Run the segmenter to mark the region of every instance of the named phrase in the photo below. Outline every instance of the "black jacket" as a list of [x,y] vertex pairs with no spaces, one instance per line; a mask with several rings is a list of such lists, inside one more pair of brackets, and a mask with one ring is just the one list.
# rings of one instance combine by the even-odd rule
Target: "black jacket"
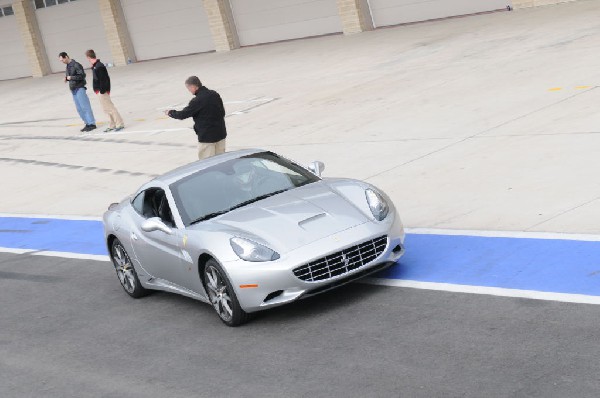
[[111,91],[111,87],[110,82],[110,78],[108,74],[107,69],[103,63],[99,59],[92,65],[93,77],[93,88],[94,92],[104,94]]
[[190,102],[187,107],[180,111],[171,110],[168,115],[173,118],[182,120],[193,116],[194,124],[194,129],[198,137],[198,141],[204,143],[214,143],[226,138],[227,134],[224,117],[225,117],[224,105],[220,96],[217,92],[203,86],[199,88],[194,97]]
[[69,88],[73,91],[79,88],[85,88],[86,84],[86,74],[81,64],[76,61],[72,59],[67,65],[66,70],[66,75],[71,77],[69,81]]

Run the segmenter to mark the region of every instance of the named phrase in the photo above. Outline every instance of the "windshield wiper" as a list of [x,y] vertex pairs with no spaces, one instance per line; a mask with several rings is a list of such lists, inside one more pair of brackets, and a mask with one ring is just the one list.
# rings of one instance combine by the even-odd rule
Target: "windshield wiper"
[[262,195],[246,201],[240,203],[227,209],[207,214],[191,222],[190,221],[190,225],[203,221],[213,218],[220,215],[224,214],[233,210],[264,199],[278,194],[288,190],[287,188],[285,189],[279,190],[271,193]]
[[229,212],[232,209],[226,209],[224,210],[207,214],[201,217],[190,222],[190,225],[209,219],[213,218],[219,215]]
[[246,201],[240,203],[228,209],[227,211],[230,211],[247,205],[261,200],[270,197],[288,190],[287,188],[285,189],[279,190],[271,193],[262,195]]

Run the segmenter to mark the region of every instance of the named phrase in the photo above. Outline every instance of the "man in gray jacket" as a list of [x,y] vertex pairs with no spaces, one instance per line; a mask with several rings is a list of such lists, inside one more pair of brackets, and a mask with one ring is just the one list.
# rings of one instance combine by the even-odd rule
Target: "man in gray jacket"
[[66,71],[64,81],[69,83],[69,86],[78,112],[85,125],[80,131],[87,132],[96,129],[95,119],[92,110],[90,102],[86,92],[86,74],[81,64],[70,58],[66,52],[61,52],[59,55],[59,60],[66,65]]

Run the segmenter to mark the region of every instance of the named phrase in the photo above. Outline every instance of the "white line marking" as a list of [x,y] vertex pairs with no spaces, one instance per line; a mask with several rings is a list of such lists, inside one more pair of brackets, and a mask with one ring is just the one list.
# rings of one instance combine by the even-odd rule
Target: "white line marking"
[[110,261],[110,257],[107,255],[103,255],[81,254],[68,252],[50,251],[40,251],[29,249],[19,249],[0,247],[0,252],[4,253],[21,254],[26,254],[38,256],[46,256],[66,258],[77,259],[81,259],[99,261]]
[[[254,98],[246,100],[242,100],[226,101],[224,103],[225,105],[230,104],[240,104],[256,102],[269,102],[274,100],[276,98],[272,98],[268,97],[264,98],[258,97],[259,98]],[[162,111],[174,109],[175,109],[183,107],[187,105],[187,103],[178,103],[170,105],[169,105],[157,108],[155,110]]]
[[175,104],[169,105],[162,107],[156,108],[156,110],[161,111],[170,110],[185,106],[188,103],[177,103]]
[[187,127],[183,128],[173,128],[167,129],[145,130],[136,130],[132,131],[128,130],[124,130],[116,132],[98,133],[88,133],[82,134],[82,136],[91,137],[100,137],[120,135],[135,134],[143,133],[156,134],[166,132],[174,132],[179,131],[192,130],[192,127]]
[[419,289],[463,293],[489,295],[505,297],[525,298],[530,299],[553,301],[590,304],[600,304],[600,296],[593,296],[577,294],[558,293],[537,291],[489,287],[427,282],[416,281],[378,278],[367,278],[360,281],[364,283],[387,286],[403,287]]
[[[259,97],[250,99],[246,100],[242,100],[226,101],[224,103],[225,105],[230,104],[240,104],[256,102],[269,102],[274,100],[276,98],[264,97]],[[169,105],[157,108],[155,110],[162,111],[174,109],[175,109],[183,107],[187,105],[187,103],[178,103],[170,105]]]
[[47,250],[40,251],[36,250],[26,249],[15,249],[8,247],[0,247],[0,253],[23,254],[28,254],[31,256],[47,256],[51,257],[72,258],[83,260],[106,261],[110,261],[110,257],[106,255],[102,254],[84,254],[65,252],[58,252]]
[[48,251],[38,251],[31,253],[31,255],[42,256],[46,256],[66,258],[79,259],[91,260],[100,261],[110,261],[110,257],[107,255],[100,255],[82,254],[66,252]]
[[254,99],[245,100],[233,101],[228,101],[223,103],[226,104],[238,104],[254,102],[266,102],[264,103],[270,102],[275,100],[275,98],[256,98]]
[[34,250],[28,249],[22,249],[8,248],[4,248],[0,247],[0,252],[10,253],[15,254],[24,254],[32,252]]
[[512,231],[495,231],[473,230],[436,229],[428,228],[406,228],[405,231],[410,234],[423,234],[446,235],[460,235],[467,236],[490,237],[522,238],[541,239],[566,240],[589,241],[600,241],[600,235],[586,234],[579,234],[544,232]]
[[93,216],[67,215],[57,215],[35,214],[27,214],[5,213],[0,213],[0,217],[23,218],[43,218],[68,220],[81,221],[85,221],[89,220],[96,221],[102,221],[102,217]]

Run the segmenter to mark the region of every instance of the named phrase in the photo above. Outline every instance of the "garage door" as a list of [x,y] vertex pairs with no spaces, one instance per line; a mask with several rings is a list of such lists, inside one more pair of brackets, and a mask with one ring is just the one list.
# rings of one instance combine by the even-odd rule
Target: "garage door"
[[65,65],[58,61],[58,54],[63,51],[67,52],[70,57],[78,61],[86,68],[90,67],[84,52],[89,49],[94,49],[98,57],[105,62],[112,62],[112,58],[97,0],[82,0],[67,2],[46,1],[46,8],[37,8],[36,13],[39,26],[51,67],[52,72],[60,72],[65,70]]
[[11,14],[12,8],[5,14],[1,9],[0,26],[0,47],[2,54],[0,58],[0,80],[10,79],[28,76],[31,76],[31,69],[22,38],[20,34],[15,16]]
[[320,35],[343,31],[337,7],[336,0],[231,0],[232,11],[239,38],[240,45],[247,45]]
[[421,21],[452,16],[463,15],[506,8],[511,0],[368,0],[370,5],[373,21],[375,26],[385,26],[411,22]]
[[144,60],[211,51],[215,49],[210,32],[206,14],[204,10],[202,0],[121,0],[122,6],[137,59]]

